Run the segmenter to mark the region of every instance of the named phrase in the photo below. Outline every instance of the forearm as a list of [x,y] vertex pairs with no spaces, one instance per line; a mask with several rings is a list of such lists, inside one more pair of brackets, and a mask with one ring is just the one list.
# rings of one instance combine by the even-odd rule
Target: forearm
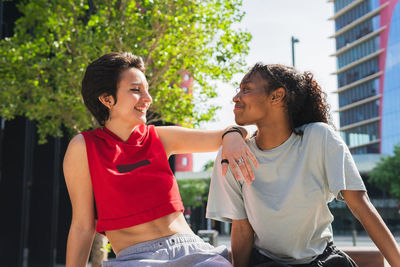
[[[343,195],[349,207],[354,215],[361,223],[369,235],[383,255],[387,260],[392,267],[400,267],[400,250],[393,236],[383,220],[375,208],[369,200],[367,195],[364,193],[358,193],[361,195],[357,198],[352,197],[351,195],[345,194]],[[351,194],[356,195],[357,193],[353,193]]]
[[87,266],[90,250],[94,237],[95,232],[94,228],[92,229],[79,229],[81,228],[71,226],[68,237],[67,245],[66,262],[66,267],[80,267]]
[[[214,151],[218,150],[221,145],[223,145],[223,142],[225,138],[233,138],[230,140],[235,140],[240,141],[240,137],[241,138],[245,140],[248,134],[246,129],[242,127],[234,126],[229,126],[224,129],[218,130],[206,130],[203,132],[202,141],[202,145],[201,149],[205,149]],[[236,136],[231,136],[234,135]]]
[[248,266],[254,242],[254,232],[247,219],[245,220],[232,221],[231,242],[233,265],[236,267],[246,267]]
[[392,267],[400,267],[400,251],[398,246],[393,236],[390,231],[373,205],[369,201],[368,204],[369,207],[364,210],[358,211],[357,217],[359,217],[359,220],[369,235],[381,252],[386,259]]
[[[223,141],[222,136],[229,128],[229,127],[219,130],[198,130],[175,126],[160,126],[155,128],[158,133],[163,144],[165,150],[168,156],[174,154],[191,153],[208,152],[217,151],[220,147]],[[237,133],[233,132],[226,135],[235,135],[233,140],[239,141],[247,136],[247,132],[244,128],[240,127],[242,137]]]

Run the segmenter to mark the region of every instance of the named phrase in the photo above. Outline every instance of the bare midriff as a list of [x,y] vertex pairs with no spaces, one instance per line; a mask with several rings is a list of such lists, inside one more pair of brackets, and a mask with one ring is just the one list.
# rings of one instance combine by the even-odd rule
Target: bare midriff
[[115,253],[117,253],[123,249],[128,247],[139,243],[164,237],[179,233],[188,234],[194,234],[193,232],[187,223],[181,211],[176,212],[149,222],[127,228],[116,230],[106,231],[106,235]]

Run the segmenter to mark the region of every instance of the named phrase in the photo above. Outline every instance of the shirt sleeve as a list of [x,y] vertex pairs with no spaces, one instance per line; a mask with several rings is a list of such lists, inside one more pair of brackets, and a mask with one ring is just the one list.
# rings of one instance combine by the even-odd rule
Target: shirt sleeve
[[329,126],[327,126],[324,137],[324,163],[327,180],[329,185],[329,189],[335,196],[337,200],[344,200],[340,192],[342,190],[355,190],[366,191],[365,186],[350,152],[347,146],[337,132]]
[[246,219],[247,215],[245,209],[242,194],[242,183],[236,180],[230,170],[229,170],[225,176],[222,175],[221,156],[221,149],[220,149],[215,161],[211,180],[206,213],[206,217],[212,219],[220,221],[230,222],[233,220]]

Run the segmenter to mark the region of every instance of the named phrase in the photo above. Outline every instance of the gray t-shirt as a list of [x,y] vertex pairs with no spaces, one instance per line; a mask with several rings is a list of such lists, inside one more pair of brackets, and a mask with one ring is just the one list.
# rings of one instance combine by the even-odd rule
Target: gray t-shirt
[[247,218],[255,231],[255,247],[263,254],[279,262],[290,264],[300,264],[310,262],[323,252],[328,242],[332,240],[332,233],[331,224],[333,217],[329,210],[327,204],[335,198],[341,199],[340,190],[366,190],[349,150],[339,135],[328,125],[324,123],[311,123],[301,127],[305,135],[300,136],[293,133],[281,146],[268,150],[261,150],[256,146],[255,137],[248,140],[247,144],[258,160],[259,168],[254,168],[255,180],[249,185],[243,181],[237,181],[229,170],[226,176],[222,177],[221,164],[221,150],[218,154],[214,167],[210,188],[206,217],[217,220],[229,222],[235,220]]

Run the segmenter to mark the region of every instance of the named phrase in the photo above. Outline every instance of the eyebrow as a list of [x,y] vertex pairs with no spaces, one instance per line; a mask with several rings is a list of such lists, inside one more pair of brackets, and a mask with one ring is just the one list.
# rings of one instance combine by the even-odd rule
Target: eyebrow
[[[135,86],[144,84],[141,82],[133,82],[129,85],[131,86]],[[145,90],[147,90],[148,92],[149,88],[148,84],[146,85],[144,85]]]
[[250,80],[248,79],[243,81],[239,84],[242,86],[243,85],[252,84],[254,83]]

